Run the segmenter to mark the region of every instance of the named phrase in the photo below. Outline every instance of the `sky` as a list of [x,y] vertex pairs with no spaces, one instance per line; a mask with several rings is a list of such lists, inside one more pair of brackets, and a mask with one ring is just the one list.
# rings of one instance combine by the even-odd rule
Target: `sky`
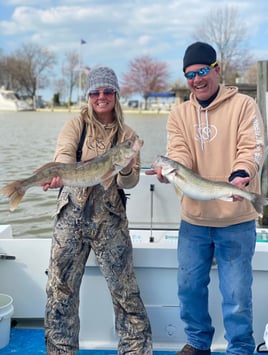
[[[23,43],[34,42],[55,52],[57,59],[57,66],[55,70],[55,77],[60,76],[60,69],[64,64],[64,54],[69,51],[78,51],[82,64],[88,67],[99,65],[111,66],[115,71],[120,81],[123,73],[128,71],[130,61],[142,55],[149,55],[156,60],[167,62],[170,75],[170,83],[180,79],[184,80],[182,73],[182,59],[186,47],[194,41],[193,36],[194,31],[213,9],[228,5],[238,8],[239,14],[237,21],[242,21],[248,29],[248,48],[256,60],[268,60],[268,0],[224,0],[220,1],[208,0],[92,0],[0,0],[0,48],[5,56],[20,48]],[[53,92],[53,86],[40,93],[44,99],[51,99]],[[81,39],[87,43],[81,45]]]

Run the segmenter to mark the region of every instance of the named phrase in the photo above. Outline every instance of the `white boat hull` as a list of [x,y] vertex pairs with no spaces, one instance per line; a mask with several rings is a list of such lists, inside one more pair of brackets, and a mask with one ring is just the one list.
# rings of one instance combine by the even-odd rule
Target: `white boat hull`
[[[179,210],[178,202],[170,185],[157,183],[155,178],[142,175],[140,184],[133,191],[128,202],[128,209],[134,252],[134,265],[142,296],[148,312],[152,327],[154,346],[154,350],[176,350],[185,343],[184,326],[180,320],[177,293],[177,230]],[[30,319],[43,318],[46,300],[45,288],[47,279],[46,271],[48,267],[51,239],[34,239],[12,238],[11,226],[0,226],[0,293],[12,295],[14,302],[14,319]],[[116,348],[118,341],[114,326],[114,313],[107,285],[101,273],[93,253],[92,252],[87,262],[81,287],[80,312],[81,327],[80,332],[80,349],[109,349]],[[268,231],[257,229],[258,235],[262,235],[263,242],[257,242],[255,254],[253,260],[253,276],[254,334],[257,345],[263,341],[263,335],[265,326],[268,321],[267,309],[268,289],[268,245],[265,241],[268,237]],[[210,311],[215,331],[214,340],[212,350],[217,351],[225,350],[224,330],[221,313],[221,298],[218,287],[217,265],[211,269],[210,298]],[[2,259],[1,256],[15,256],[15,260]]]
[[14,91],[9,90],[5,90],[1,88],[0,89],[0,111],[24,111],[33,110],[33,108],[24,100],[19,99],[16,95]]

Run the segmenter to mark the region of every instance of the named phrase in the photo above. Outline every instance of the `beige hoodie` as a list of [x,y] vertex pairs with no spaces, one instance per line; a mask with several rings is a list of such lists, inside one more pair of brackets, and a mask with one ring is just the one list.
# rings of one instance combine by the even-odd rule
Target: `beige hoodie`
[[[264,136],[263,121],[256,103],[251,97],[238,93],[237,87],[227,87],[220,85],[219,93],[213,102],[205,108],[201,107],[192,93],[189,100],[176,106],[170,114],[167,125],[168,136],[167,151],[168,157],[183,164],[205,178],[216,181],[227,181],[231,173],[237,170],[244,169],[250,176],[249,191],[260,193],[258,172],[263,163],[264,151]],[[227,202],[219,200],[205,201],[199,201],[183,196],[182,201],[182,219],[192,224],[218,227],[241,223],[257,218],[257,214],[250,202],[246,200],[234,202]]]
[[[58,137],[55,155],[53,160],[64,163],[72,163],[76,161],[76,153],[82,132],[84,121],[82,116],[77,117],[73,117],[66,121]],[[115,126],[114,124],[110,124],[103,128],[106,132],[106,139],[95,137],[96,133],[92,131],[92,127],[88,125],[82,152],[81,160],[83,161],[91,159],[107,151],[111,146],[113,138]],[[132,188],[138,183],[140,170],[140,154],[137,155],[135,167],[134,165],[131,175],[125,176],[117,175],[117,184],[119,188]],[[118,138],[118,144],[136,134],[131,128],[124,124],[123,126],[123,130]],[[87,189],[88,192],[91,189]]]

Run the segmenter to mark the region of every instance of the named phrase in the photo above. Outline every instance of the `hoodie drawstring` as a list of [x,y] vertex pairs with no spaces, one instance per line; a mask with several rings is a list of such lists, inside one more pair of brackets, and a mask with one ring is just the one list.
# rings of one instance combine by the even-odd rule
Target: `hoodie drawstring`
[[205,113],[205,126],[204,130],[202,127],[201,116],[201,108],[200,106],[197,110],[198,124],[198,134],[202,151],[204,151],[204,133],[206,136],[206,140],[208,140],[209,142],[210,137],[210,133],[208,115],[208,111],[206,108]]

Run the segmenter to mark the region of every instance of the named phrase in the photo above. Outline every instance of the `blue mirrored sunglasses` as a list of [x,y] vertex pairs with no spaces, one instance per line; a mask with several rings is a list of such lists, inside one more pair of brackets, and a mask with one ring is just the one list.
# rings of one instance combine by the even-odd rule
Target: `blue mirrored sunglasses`
[[115,92],[116,91],[111,88],[104,88],[103,90],[99,90],[97,89],[89,91],[89,96],[92,97],[98,97],[101,93],[105,96],[112,96]]
[[199,69],[200,70],[194,71],[190,71],[184,74],[187,80],[191,80],[195,78],[196,76],[197,75],[201,77],[203,77],[209,74],[211,69],[217,66],[217,62],[215,62],[208,66],[204,67]]

